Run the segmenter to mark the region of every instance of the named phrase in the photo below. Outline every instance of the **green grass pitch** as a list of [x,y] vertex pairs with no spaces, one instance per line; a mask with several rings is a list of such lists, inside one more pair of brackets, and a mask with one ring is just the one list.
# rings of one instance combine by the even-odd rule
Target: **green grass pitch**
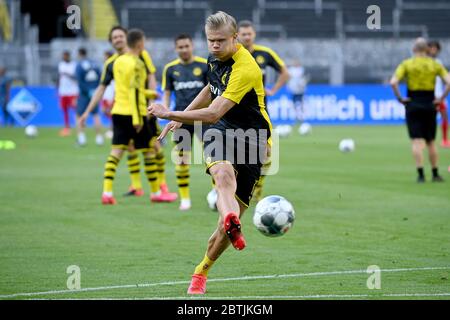
[[[281,140],[281,157],[279,174],[266,179],[265,194],[280,194],[292,202],[296,210],[295,226],[282,238],[267,238],[260,234],[251,223],[253,205],[243,217],[243,230],[249,246],[242,252],[229,249],[210,271],[207,298],[283,298],[418,299],[450,299],[450,175],[447,171],[450,161],[450,150],[440,148],[440,171],[447,182],[440,184],[429,182],[432,170],[426,165],[427,183],[421,185],[415,184],[415,171],[405,127],[318,127],[308,137],[300,137],[294,129],[290,137]],[[120,196],[127,189],[129,181],[125,161],[121,162],[116,178],[115,191],[118,201],[117,206],[101,206],[100,200],[104,162],[110,146],[96,147],[91,133],[88,147],[76,149],[73,137],[59,138],[56,129],[40,129],[37,139],[26,138],[22,128],[6,129],[0,128],[0,140],[13,140],[17,146],[15,150],[0,150],[0,297],[14,299],[45,298],[55,299],[78,298],[187,298],[186,289],[194,268],[205,252],[206,242],[216,223],[217,213],[208,210],[205,199],[210,187],[210,180],[201,164],[191,167],[191,193],[194,207],[188,212],[178,212],[178,204],[150,204],[146,185],[146,196],[141,198],[124,198]],[[82,292],[72,292],[67,289],[67,268],[70,264],[80,266]],[[368,289],[366,283],[369,276],[365,271],[369,265],[378,265],[381,270],[381,289]],[[348,136],[356,140],[356,152],[348,154],[340,154],[337,147],[339,140]],[[173,166],[167,157],[167,175],[170,188],[176,190]],[[17,293],[34,293],[29,295],[12,295]]]

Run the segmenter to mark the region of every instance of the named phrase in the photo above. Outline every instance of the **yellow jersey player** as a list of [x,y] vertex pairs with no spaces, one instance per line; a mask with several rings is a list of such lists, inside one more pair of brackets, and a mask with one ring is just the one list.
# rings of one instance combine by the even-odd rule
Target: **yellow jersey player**
[[[427,146],[432,167],[432,180],[435,182],[440,182],[444,179],[438,174],[438,156],[437,149],[434,142],[436,135],[436,129],[437,123],[436,118],[438,106],[444,101],[450,90],[450,76],[444,66],[427,55],[428,47],[426,40],[423,38],[417,38],[413,47],[414,56],[403,61],[397,68],[391,79],[391,85],[398,100],[405,106],[406,122],[410,139],[412,144],[412,151],[415,162],[418,175],[417,182],[421,183],[425,182],[425,177],[423,167],[423,149]],[[446,88],[441,96],[435,98],[435,82],[437,75],[446,83]],[[399,82],[406,79],[407,87],[407,98],[402,97],[399,88]]]
[[169,111],[161,104],[153,104],[148,108],[148,112],[160,118],[172,120],[162,131],[160,138],[164,137],[168,131],[180,128],[182,123],[193,124],[196,120],[212,124],[204,137],[204,154],[208,172],[213,178],[218,195],[217,207],[220,214],[218,225],[208,241],[207,250],[203,259],[195,269],[188,291],[189,294],[205,294],[208,272],[215,262],[231,243],[236,250],[242,250],[247,245],[242,233],[240,218],[248,207],[256,181],[260,178],[262,161],[270,144],[271,124],[264,103],[264,89],[261,70],[252,56],[237,40],[237,24],[233,17],[220,11],[207,18],[205,28],[209,52],[207,77],[208,83],[184,111]]
[[[186,34],[179,34],[175,40],[175,49],[179,58],[167,64],[164,68],[162,79],[162,88],[164,91],[164,105],[169,109],[172,92],[175,96],[175,110],[182,111],[185,109],[207,84],[207,60],[193,55],[193,42],[191,37]],[[189,172],[190,155],[194,133],[194,125],[183,124],[183,126],[173,134],[173,140],[177,144],[175,157],[176,163],[176,175],[180,198],[181,198],[179,210],[189,210],[191,207],[191,202],[189,188],[190,177]],[[203,135],[204,127],[199,133]]]
[[[81,125],[85,125],[84,124],[88,115],[98,104],[102,98],[108,86],[113,81],[113,67],[114,63],[118,57],[126,53],[129,49],[127,45],[127,29],[120,26],[114,26],[109,33],[109,41],[116,52],[109,58],[105,61],[102,72],[100,82],[85,112],[80,118]],[[142,186],[140,172],[140,162],[137,151],[134,148],[132,141],[128,148],[127,164],[131,182],[131,186],[125,196],[143,196],[144,192]],[[159,143],[155,143],[156,151],[156,158],[158,177],[162,193],[169,193],[165,178],[165,161],[163,149],[159,147]],[[144,49],[139,56],[144,63],[147,71],[147,80],[146,87],[152,90],[156,90],[156,76],[155,78],[156,69],[152,61],[150,54]],[[150,124],[153,128],[157,125],[154,118],[150,120]],[[175,197],[172,193],[169,197]]]
[[117,167],[124,151],[128,148],[130,141],[134,141],[134,148],[143,153],[145,164],[145,171],[151,190],[151,197],[152,202],[157,202],[166,201],[160,190],[154,148],[151,148],[151,139],[155,135],[148,121],[146,111],[147,99],[156,97],[156,92],[146,88],[147,76],[147,70],[145,64],[139,57],[144,49],[145,37],[142,31],[135,29],[129,31],[127,35],[128,52],[121,55],[116,59],[112,67],[112,72],[115,83],[115,99],[113,107],[111,111],[112,116],[113,130],[112,146],[110,154],[105,165],[102,201],[103,204],[115,204],[116,201],[113,195],[113,183]]
[[[252,21],[244,20],[238,24],[238,39],[253,56],[261,69],[263,73],[263,82],[266,83],[266,69],[269,67],[275,70],[279,75],[274,85],[270,90],[265,89],[266,96],[274,96],[278,91],[289,79],[289,72],[283,60],[278,55],[278,54],[271,49],[265,46],[255,44],[256,33]],[[254,198],[257,202],[262,196],[262,191],[265,175],[271,164],[270,158],[265,162],[262,169],[262,175],[255,188]]]

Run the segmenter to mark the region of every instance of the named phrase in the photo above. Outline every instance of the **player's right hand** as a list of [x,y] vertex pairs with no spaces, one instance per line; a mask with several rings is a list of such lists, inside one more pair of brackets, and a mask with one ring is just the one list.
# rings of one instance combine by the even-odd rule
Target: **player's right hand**
[[397,100],[399,101],[399,102],[405,106],[407,106],[405,105],[411,101],[412,100],[408,97],[404,98],[403,97]]
[[142,130],[143,126],[144,125],[134,125],[134,127],[137,133],[138,133]]
[[175,121],[170,121],[163,129],[161,133],[157,139],[157,140],[161,141],[167,135],[169,131],[173,131],[181,127],[183,123]]

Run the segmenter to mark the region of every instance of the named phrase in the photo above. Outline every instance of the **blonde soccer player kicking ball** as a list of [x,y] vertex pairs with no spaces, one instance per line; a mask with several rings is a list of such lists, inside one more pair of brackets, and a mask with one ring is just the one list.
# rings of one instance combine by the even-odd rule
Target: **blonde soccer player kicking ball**
[[205,294],[208,271],[230,244],[237,250],[245,249],[246,242],[242,233],[240,218],[249,205],[254,187],[260,176],[262,163],[270,143],[271,124],[264,106],[264,90],[261,71],[251,54],[237,42],[237,27],[235,19],[226,13],[220,11],[207,18],[205,28],[209,52],[207,77],[208,83],[184,111],[170,111],[161,104],[153,104],[148,107],[148,113],[160,118],[172,120],[163,130],[159,138],[163,138],[168,132],[180,128],[182,123],[191,124],[197,121],[211,124],[204,137],[204,153],[207,171],[213,178],[218,195],[217,207],[220,214],[217,227],[208,241],[206,253],[203,259],[195,269],[188,291],[189,294]]

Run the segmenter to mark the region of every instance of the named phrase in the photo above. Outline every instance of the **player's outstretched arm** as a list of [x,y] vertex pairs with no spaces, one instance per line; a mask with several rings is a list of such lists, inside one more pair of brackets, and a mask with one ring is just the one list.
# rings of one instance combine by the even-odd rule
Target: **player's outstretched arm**
[[209,107],[200,109],[180,111],[171,111],[166,109],[164,105],[158,104],[152,104],[148,109],[149,114],[151,114],[159,118],[171,120],[188,124],[194,124],[194,122],[199,121],[206,123],[212,124],[217,122],[221,117],[233,107],[236,103],[224,97],[218,96],[210,105]]
[[[206,108],[211,102],[211,95],[209,87],[208,83],[197,96],[185,110],[186,111],[199,109]],[[175,121],[171,121],[164,127],[158,139],[158,140],[162,140],[166,136],[169,131],[173,131],[181,127],[182,122]],[[171,92],[169,90],[165,90],[164,101],[165,106],[169,109],[170,101],[170,96]],[[149,110],[150,108],[152,106],[149,106]]]
[[88,116],[97,105],[98,105],[104,94],[106,89],[106,85],[100,84],[95,91],[85,111],[81,116],[79,120],[79,125],[83,127]]
[[170,109],[171,97],[171,93],[173,93],[169,90],[164,90],[163,103],[166,107],[168,109]]
[[211,94],[209,86],[209,83],[208,83],[184,111],[188,111],[193,110],[200,109],[208,107],[211,103]]
[[221,96],[217,96],[209,106],[209,107],[200,109],[180,111],[170,111],[160,104],[153,104],[148,108],[148,112],[159,118],[171,120],[173,121],[166,126],[161,134],[160,139],[162,139],[167,134],[169,130],[173,130],[173,122],[192,124],[197,121],[205,123],[215,123],[237,103]]

